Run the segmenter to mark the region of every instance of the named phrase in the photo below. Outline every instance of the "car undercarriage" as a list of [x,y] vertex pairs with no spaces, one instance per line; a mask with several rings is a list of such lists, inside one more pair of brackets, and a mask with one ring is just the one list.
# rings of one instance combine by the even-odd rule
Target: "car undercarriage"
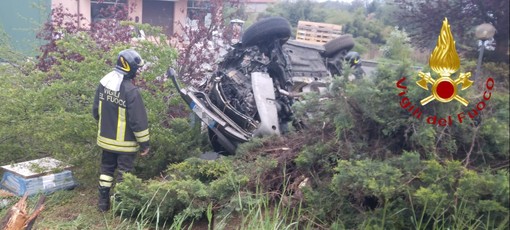
[[233,46],[231,50],[223,57],[216,71],[210,76],[204,84],[196,88],[191,86],[183,88],[179,86],[174,69],[169,69],[167,75],[171,77],[181,96],[191,109],[207,127],[210,142],[214,150],[223,154],[234,154],[238,144],[249,141],[252,137],[274,135],[281,135],[289,131],[288,124],[295,124],[292,106],[296,99],[306,92],[313,92],[323,93],[334,77],[342,75],[343,65],[349,64],[352,68],[360,70],[359,79],[363,74],[357,53],[349,52],[354,46],[352,35],[342,35],[323,45],[315,45],[289,39],[291,35],[291,28],[289,23],[286,19],[279,17],[270,17],[257,22],[248,28],[243,35],[241,41]]

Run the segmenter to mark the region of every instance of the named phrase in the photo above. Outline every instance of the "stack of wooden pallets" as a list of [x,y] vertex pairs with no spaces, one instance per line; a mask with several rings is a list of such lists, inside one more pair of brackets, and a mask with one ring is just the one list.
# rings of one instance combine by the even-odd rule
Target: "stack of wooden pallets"
[[313,22],[307,21],[299,21],[298,24],[296,36],[296,40],[307,43],[314,44],[323,44],[335,38],[336,38],[342,34],[342,26],[333,24]]

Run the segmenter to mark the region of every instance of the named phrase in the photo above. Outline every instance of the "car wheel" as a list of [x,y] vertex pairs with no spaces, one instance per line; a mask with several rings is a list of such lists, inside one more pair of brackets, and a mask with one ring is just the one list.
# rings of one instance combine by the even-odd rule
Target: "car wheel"
[[336,55],[339,51],[344,50],[349,50],[353,48],[354,46],[354,41],[352,35],[348,34],[344,35],[342,35],[324,44],[324,51],[323,56],[328,57],[332,57]]
[[291,37],[291,27],[289,23],[285,18],[279,17],[270,17],[261,20],[255,23],[251,27],[247,28],[242,37],[242,43],[244,47],[257,45],[264,42],[268,41],[272,41],[276,39],[283,39]]

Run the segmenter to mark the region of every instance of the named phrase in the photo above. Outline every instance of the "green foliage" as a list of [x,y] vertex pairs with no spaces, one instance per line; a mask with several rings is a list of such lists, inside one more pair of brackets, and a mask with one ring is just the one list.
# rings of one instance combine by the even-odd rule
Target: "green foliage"
[[[191,216],[189,217],[200,217],[205,210],[206,204],[202,204],[208,197],[208,193],[205,185],[196,180],[149,181],[148,186],[144,186],[145,183],[133,176],[128,176],[125,181],[117,185],[116,190],[117,194],[122,200],[118,211],[126,213],[131,213],[138,214],[142,210],[147,213],[146,217],[157,217],[154,215],[161,215],[162,217],[170,219],[182,212]],[[136,190],[132,188],[138,188]]]
[[[427,229],[444,229],[448,226],[459,228],[503,228],[508,226],[509,185],[503,182],[510,176],[506,170],[483,170],[479,172],[467,167],[500,167],[500,162],[508,158],[507,147],[502,140],[508,140],[507,129],[499,127],[501,131],[493,131],[498,123],[507,124],[508,112],[494,108],[507,108],[502,104],[509,99],[498,92],[494,92],[480,125],[471,125],[473,121],[453,125],[446,128],[426,123],[425,117],[431,114],[456,114],[466,109],[460,105],[431,103],[421,119],[413,116],[401,106],[400,90],[394,84],[404,75],[408,80],[402,83],[408,87],[405,96],[415,103],[430,93],[413,86],[416,75],[407,62],[397,66],[385,63],[379,67],[375,78],[350,83],[339,77],[330,87],[331,94],[329,99],[320,98],[314,94],[305,95],[304,99],[295,104],[296,116],[304,119],[309,129],[298,139],[290,139],[295,142],[304,141],[296,153],[270,154],[278,138],[256,139],[240,146],[237,156],[213,161],[205,161],[194,158],[169,166],[165,180],[132,185],[123,190],[142,194],[143,198],[134,196],[132,210],[156,210],[157,215],[195,218],[203,216],[212,202],[216,216],[226,222],[232,213],[241,213],[247,226],[265,226],[284,225],[278,221],[285,216],[287,204],[278,207],[280,201],[296,199],[297,194],[303,194],[299,211],[312,223],[319,223],[323,226],[360,229]],[[272,216],[259,215],[271,205],[258,196],[262,192],[278,194]],[[306,186],[300,189],[292,188],[292,184],[299,182],[298,176],[309,178],[313,186]],[[185,188],[179,201],[166,201],[164,194],[177,194],[178,186]],[[465,97],[472,101],[478,100],[470,93],[465,93]],[[472,146],[473,138],[480,144],[474,145],[471,153],[465,152]],[[157,204],[172,206],[168,209],[157,208]],[[260,218],[268,221],[253,222],[253,218]],[[202,197],[202,189],[208,190],[208,194]],[[164,192],[156,190],[167,185]],[[286,215],[287,220],[294,220],[292,216]],[[134,190],[136,186],[145,189]]]
[[197,179],[204,183],[210,183],[231,171],[232,171],[232,167],[227,160],[219,161],[206,161],[196,158],[190,158],[185,161],[177,164],[172,164],[168,169],[168,175],[175,179]]
[[[3,102],[0,112],[0,146],[3,150],[1,154],[1,163],[5,164],[45,156],[53,156],[76,166],[78,180],[95,181],[100,151],[95,142],[97,132],[96,121],[92,118],[91,111],[95,90],[101,78],[112,69],[119,51],[129,47],[128,44],[112,44],[112,49],[106,53],[85,33],[65,36],[56,43],[59,49],[67,52],[49,53],[58,62],[47,72],[36,71],[32,62],[23,66],[34,68],[27,77],[17,70],[6,65],[0,67],[4,69],[0,75],[0,87],[4,93],[0,97]],[[137,171],[143,172],[142,177],[148,178],[158,174],[170,162],[179,161],[190,156],[197,155],[203,143],[203,139],[198,128],[188,124],[186,119],[173,119],[187,115],[187,108],[177,94],[173,93],[174,89],[170,82],[166,80],[163,74],[176,57],[176,52],[168,45],[143,41],[136,44],[136,48],[148,63],[135,82],[141,89],[142,96],[148,111],[152,139],[151,144],[152,158],[138,161],[136,167]],[[71,61],[65,56],[78,53],[83,57],[81,61]]]
[[373,46],[371,42],[368,38],[362,37],[358,37],[356,38],[355,39],[355,45],[353,49],[353,51],[355,51],[362,55],[363,54],[367,53],[371,47],[372,46]]
[[384,57],[395,60],[401,61],[408,60],[413,50],[410,43],[410,39],[405,31],[406,30],[400,30],[396,26],[390,34],[386,42],[386,45],[382,46],[381,49]]
[[[372,14],[383,15],[376,4],[364,10],[354,6],[319,9],[319,3],[308,1],[278,3],[271,12],[277,15],[288,15],[295,24],[299,19],[344,24],[347,32],[355,34],[357,51],[364,52],[362,48],[387,40],[388,58],[402,61],[398,65],[381,63],[373,77],[351,82],[341,75],[331,84],[328,99],[311,93],[294,104],[295,115],[309,127],[285,137],[256,138],[239,146],[237,155],[209,161],[194,158],[208,146],[198,124],[190,124],[189,110],[163,73],[176,58],[176,52],[164,43],[140,41],[134,45],[148,63],[137,79],[149,114],[152,158],[137,159],[135,175],[125,175],[125,181],[116,185],[114,209],[121,219],[105,224],[111,229],[156,227],[182,229],[187,221],[204,218],[219,224],[212,228],[226,226],[232,216],[239,216],[241,226],[250,229],[285,228],[382,229],[507,229],[509,224],[509,124],[508,63],[484,63],[483,73],[468,90],[458,93],[471,103],[465,107],[454,101],[447,103],[432,102],[424,106],[422,118],[413,117],[402,105],[401,91],[415,107],[431,93],[416,86],[417,70],[410,67],[407,37],[402,31],[396,31],[387,39],[387,30]],[[110,70],[118,52],[129,45],[115,44],[110,52],[99,51],[96,43],[86,34],[63,36],[56,45],[69,52],[51,54],[58,62],[47,74],[33,70],[34,63],[23,63],[19,68],[14,65],[0,65],[0,83],[2,107],[0,111],[0,162],[4,164],[46,156],[53,156],[75,165],[78,179],[95,188],[100,149],[95,145],[96,125],[90,113],[94,91],[100,78]],[[487,77],[495,78],[495,88],[481,115],[475,119],[465,118],[464,122],[445,127],[427,124],[426,117],[433,114],[443,118],[473,109],[481,98]],[[56,228],[86,228],[90,223],[88,216],[79,215],[76,220]],[[49,204],[53,208],[69,200],[58,192]],[[462,72],[474,71],[475,61],[462,59]],[[84,57],[80,62],[70,61],[64,56],[77,53]],[[159,29],[139,25],[147,32],[157,36]],[[395,83],[405,76],[405,90],[397,88]],[[127,225],[123,217],[132,217],[137,226]],[[301,186],[299,178],[306,178],[311,183]],[[427,66],[422,72],[432,72]],[[283,146],[289,150],[277,150]]]
[[[388,197],[395,193],[401,182],[397,179],[402,176],[400,170],[380,161],[362,160],[351,162],[343,160],[340,160],[335,170],[336,172],[332,180],[332,190],[337,191],[337,195],[344,196],[355,193],[355,199],[361,198],[364,196],[375,196],[384,199],[384,197]],[[365,194],[359,192],[365,192]],[[362,197],[356,197],[361,195]]]
[[[508,177],[508,172],[487,170],[491,168],[508,168],[508,104],[508,95],[503,96],[504,86],[493,91],[479,120],[466,117],[462,124],[455,120],[458,114],[474,107],[480,100],[480,86],[460,93],[470,101],[468,108],[456,103],[431,103],[421,107],[423,113],[420,119],[401,107],[403,95],[416,107],[421,99],[431,94],[416,86],[415,82],[419,79],[416,71],[411,69],[408,62],[399,65],[380,64],[374,78],[350,83],[341,78],[335,80],[330,86],[331,98],[319,100],[317,96],[307,95],[304,103],[295,104],[296,116],[304,119],[309,126],[308,134],[318,142],[304,146],[294,160],[300,170],[305,170],[314,177],[315,187],[305,192],[305,210],[313,214],[320,220],[341,228],[374,229],[384,228],[393,229],[423,228],[443,229],[450,225],[459,228],[495,228],[499,226],[508,226],[508,219],[504,217],[508,212],[508,200],[495,194],[508,194],[508,184],[499,182]],[[444,127],[427,123],[427,117],[434,115],[445,118],[451,114],[454,124]],[[397,88],[395,83],[403,77],[407,79],[401,83],[407,90]],[[324,133],[334,133],[333,139],[325,138]],[[478,168],[481,172],[468,169],[467,165]],[[421,72],[432,72],[429,68]],[[406,92],[401,96],[397,95],[402,92]]]
[[293,27],[297,26],[299,20],[319,22],[324,22],[324,9],[320,8],[318,4],[312,1],[306,0],[299,0],[297,1],[281,1],[277,3],[273,6],[267,9],[267,14],[273,16],[281,16],[287,19]]
[[27,74],[27,70],[18,64],[19,63],[23,61],[26,57],[18,51],[12,46],[11,39],[8,34],[4,31],[3,27],[0,24],[0,52],[2,55],[2,57],[0,57],[0,64],[2,64],[6,63],[12,65],[12,67],[16,68],[23,72],[25,74]]
[[502,91],[508,91],[509,87],[509,82],[510,70],[508,66],[508,62],[486,62],[482,63],[482,74],[480,74],[486,78],[489,77],[493,77],[495,81],[496,83],[497,81],[497,87]]
[[168,128],[166,128],[162,125],[155,124],[151,125],[151,151],[153,155],[150,159],[138,159],[136,168],[139,173],[136,174],[143,178],[150,178],[165,170],[168,164],[172,162],[179,162],[190,157],[197,156],[202,152],[201,148],[206,148],[206,144],[205,136],[200,133],[200,127],[196,126],[191,126],[188,120],[184,118],[175,118],[171,120],[168,117],[169,121]]
[[354,13],[352,19],[344,24],[344,33],[348,33],[353,35],[355,37],[364,37],[370,39],[374,43],[379,44],[384,43],[385,40],[382,33],[384,30],[385,26],[379,21],[369,17],[365,12],[364,8],[358,8]]
[[[367,79],[350,83],[341,78],[334,80],[330,87],[330,99],[319,102],[317,96],[309,95],[305,98],[306,103],[296,103],[294,107],[297,117],[309,125],[311,132],[321,136],[332,131],[335,135],[337,148],[328,150],[339,156],[361,159],[368,157],[384,159],[405,150],[418,152],[426,158],[468,160],[471,165],[490,165],[497,167],[508,160],[509,145],[508,116],[508,96],[505,89],[493,87],[490,100],[485,102],[486,106],[476,117],[470,119],[468,115],[482,99],[480,95],[485,89],[485,80],[479,82],[480,87],[472,87],[459,93],[471,103],[466,107],[455,101],[448,103],[432,102],[422,107],[419,100],[430,96],[430,92],[418,87],[415,82],[419,80],[418,71],[411,69],[409,63],[395,64],[380,64],[373,79]],[[444,127],[437,124],[437,120],[450,118],[452,123]],[[409,108],[419,108],[421,115],[410,113]],[[400,80],[405,89],[397,88],[396,82]],[[464,114],[465,118],[460,122],[457,114]],[[427,123],[435,117],[436,125]],[[429,68],[421,72],[433,72]],[[318,149],[312,153],[324,153]],[[317,147],[325,144],[318,142]]]
[[332,170],[334,165],[336,161],[340,159],[336,152],[333,151],[335,143],[317,143],[317,144],[304,147],[301,151],[298,156],[295,160],[297,166],[303,168],[307,169],[311,169],[319,165],[326,170]]
[[[349,228],[358,228],[369,223],[380,228],[401,229],[434,227],[435,230],[441,226],[477,226],[482,225],[486,227],[509,224],[505,217],[509,213],[508,204],[508,184],[501,181],[508,179],[509,174],[505,171],[479,173],[465,168],[457,161],[448,161],[442,164],[434,160],[420,161],[418,153],[408,152],[401,156],[393,158],[383,162],[370,160],[343,160],[339,161],[328,189],[319,188],[306,191],[306,198],[307,210],[311,210],[324,220],[333,220]],[[410,160],[412,167],[401,167],[402,163],[406,163]],[[324,205],[326,199],[336,205]],[[327,209],[320,212],[316,212],[320,207]],[[405,220],[409,218],[413,219],[411,223]]]
[[186,219],[195,219],[203,217],[207,210],[209,204],[222,201],[229,200],[240,188],[246,184],[248,178],[244,175],[239,175],[235,173],[230,159],[224,157],[220,160],[212,161],[203,160],[196,158],[189,158],[182,162],[170,165],[167,170],[167,176],[163,179],[155,180],[151,180],[144,182],[140,179],[132,175],[128,175],[123,182],[118,184],[115,189],[117,194],[121,199],[118,211],[127,214],[131,213],[135,215],[142,211],[146,213],[145,218],[150,221],[155,221],[158,215],[164,221],[183,218]]
[[300,0],[298,1],[281,1],[270,7],[261,15],[281,16],[289,20],[290,24],[296,29],[299,20],[307,21],[333,23],[332,24],[343,25],[343,33],[347,33],[351,34],[355,37],[361,37],[369,39],[371,42],[379,44],[384,42],[384,34],[383,32],[385,27],[380,21],[373,18],[373,15],[368,15],[363,7],[345,7],[340,4],[336,4],[332,2],[320,3],[307,0]]
[[485,58],[493,61],[504,62],[508,63],[508,48],[509,36],[508,27],[509,1],[489,0],[484,1],[468,0],[454,0],[450,1],[434,0],[429,0],[424,4],[418,2],[403,0],[393,0],[393,5],[399,9],[392,15],[397,24],[404,27],[410,32],[414,44],[418,47],[433,47],[435,42],[437,41],[438,33],[441,23],[446,17],[451,26],[450,28],[455,39],[457,50],[476,59],[477,54],[475,30],[477,26],[483,23],[487,23],[492,24],[497,32],[494,36],[496,46],[494,51],[486,54]]
[[[311,229],[311,222],[301,224],[299,220],[302,216],[302,210],[301,206],[289,208],[282,200],[275,204],[271,200],[271,195],[256,193],[255,194],[247,193],[249,194],[239,196],[239,202],[246,202],[242,213],[239,228],[248,230],[269,229]],[[223,218],[218,224],[219,229],[223,229],[229,226],[229,218]]]

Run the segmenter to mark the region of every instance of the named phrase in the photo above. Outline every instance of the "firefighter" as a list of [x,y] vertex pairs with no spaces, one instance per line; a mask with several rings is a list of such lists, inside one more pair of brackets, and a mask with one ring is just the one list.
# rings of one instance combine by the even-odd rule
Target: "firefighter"
[[365,74],[365,73],[361,66],[362,66],[359,53],[354,51],[349,51],[345,56],[344,60],[348,62],[350,66],[353,71],[353,75],[354,75],[356,79],[362,79]]
[[140,55],[134,49],[127,49],[119,52],[116,64],[115,69],[101,79],[96,91],[93,107],[93,116],[98,122],[97,144],[102,148],[102,153],[99,182],[99,196],[98,207],[100,211],[104,212],[109,210],[110,202],[110,189],[114,182],[114,173],[117,169],[116,183],[121,182],[123,173],[132,171],[137,153],[144,157],[149,154],[149,133],[147,115],[143,100],[137,87],[133,84],[133,80],[136,76],[138,69],[143,66],[144,62]]

